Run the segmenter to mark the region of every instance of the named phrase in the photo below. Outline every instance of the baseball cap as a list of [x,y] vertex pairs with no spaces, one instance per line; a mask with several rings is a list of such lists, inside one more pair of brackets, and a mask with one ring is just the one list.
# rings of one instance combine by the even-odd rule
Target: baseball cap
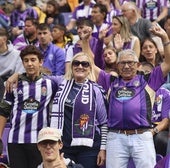
[[43,141],[46,140],[50,140],[57,141],[61,140],[61,131],[59,129],[48,127],[44,128],[43,128],[39,131],[38,138],[38,143]]

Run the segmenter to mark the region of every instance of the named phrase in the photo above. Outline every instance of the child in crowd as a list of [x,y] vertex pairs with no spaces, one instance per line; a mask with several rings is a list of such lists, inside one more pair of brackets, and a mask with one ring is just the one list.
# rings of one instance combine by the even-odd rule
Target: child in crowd
[[47,3],[46,12],[45,24],[46,22],[50,27],[51,28],[56,24],[63,24],[63,26],[65,22],[64,21],[64,16],[60,13],[59,12],[59,6],[57,2],[53,0],[49,0]]

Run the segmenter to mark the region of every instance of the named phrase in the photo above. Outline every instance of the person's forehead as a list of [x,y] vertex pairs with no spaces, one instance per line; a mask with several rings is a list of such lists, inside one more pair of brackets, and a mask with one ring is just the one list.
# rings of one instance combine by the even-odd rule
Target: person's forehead
[[37,32],[42,33],[50,33],[50,30],[46,29],[43,30],[37,29]]
[[129,54],[125,55],[127,54],[123,55],[121,55],[119,60],[121,60],[118,62],[125,61],[134,61],[135,58],[133,58],[135,57]]
[[77,57],[73,60],[84,61],[88,61],[87,57],[82,55]]

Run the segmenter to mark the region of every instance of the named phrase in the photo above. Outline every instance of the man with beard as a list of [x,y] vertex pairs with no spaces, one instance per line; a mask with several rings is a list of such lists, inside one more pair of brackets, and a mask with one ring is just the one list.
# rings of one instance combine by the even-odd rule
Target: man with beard
[[38,20],[31,17],[27,17],[25,21],[25,25],[24,32],[17,37],[13,42],[13,46],[14,45],[16,49],[21,50],[27,46],[28,45],[33,45],[38,46],[37,31],[36,31],[38,23]]
[[10,16],[10,20],[12,29],[12,33],[13,37],[12,38],[14,39],[23,32],[23,31],[25,24],[25,20],[27,16],[29,16],[35,18],[35,19],[39,17],[38,16],[36,12],[33,8],[27,6],[25,2],[25,0],[13,0],[14,8],[14,9]]

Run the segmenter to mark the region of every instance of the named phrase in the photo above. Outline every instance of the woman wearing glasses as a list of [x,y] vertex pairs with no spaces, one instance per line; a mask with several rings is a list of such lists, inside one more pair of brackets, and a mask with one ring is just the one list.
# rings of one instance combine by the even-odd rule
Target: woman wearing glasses
[[105,146],[106,142],[107,126],[106,101],[105,96],[102,90],[95,82],[95,77],[93,72],[92,65],[88,56],[84,52],[80,52],[74,56],[71,62],[70,68],[65,75],[65,77],[59,86],[58,92],[57,92],[53,102],[51,118],[51,127],[59,128],[62,132],[63,150],[65,158],[69,158],[77,163],[81,164],[86,168],[96,168],[104,163],[105,159]]

